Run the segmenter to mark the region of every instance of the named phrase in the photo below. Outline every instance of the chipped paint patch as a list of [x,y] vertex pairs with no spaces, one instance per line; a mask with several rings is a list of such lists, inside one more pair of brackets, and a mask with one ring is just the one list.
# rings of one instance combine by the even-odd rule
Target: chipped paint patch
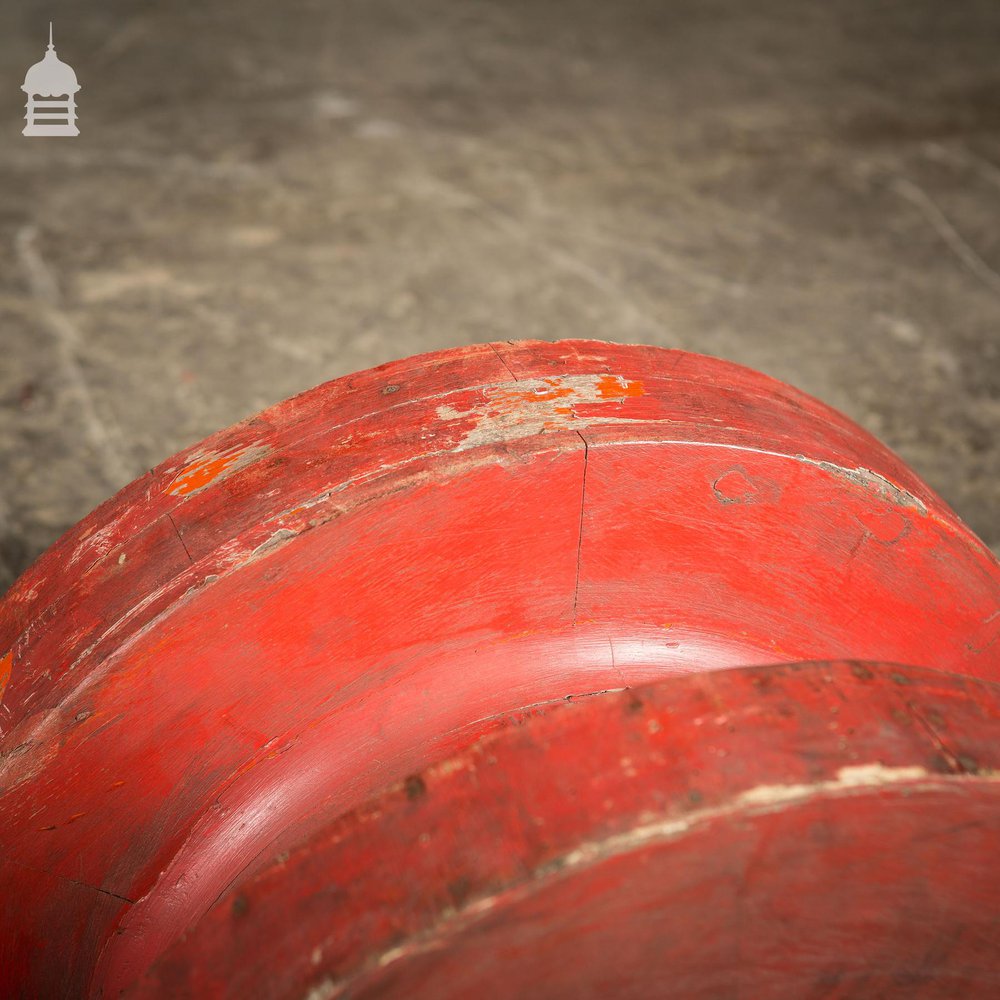
[[280,528],[274,532],[251,552],[248,561],[254,560],[272,549],[279,547],[283,541],[297,537],[298,532],[285,528]]
[[250,445],[239,446],[220,452],[210,452],[199,456],[182,469],[164,491],[169,495],[186,497],[199,492],[215,482],[250,464],[264,455],[270,450],[269,446],[255,443]]
[[21,584],[25,577],[21,577],[21,581],[17,581],[3,598],[4,601],[8,601],[14,604],[26,605],[37,598],[43,584],[46,582],[47,578],[43,577],[33,582],[30,587],[25,584],[23,589],[19,589]]
[[85,557],[90,561],[102,558],[117,544],[118,522],[113,521],[102,526],[89,529],[81,535],[80,541],[70,556],[68,562],[68,566],[73,566]]
[[798,459],[818,467],[865,489],[873,491],[883,499],[899,506],[913,508],[923,514],[927,513],[926,507],[920,499],[876,472],[865,468],[848,469],[830,462],[814,460],[799,454]]
[[336,984],[330,978],[326,977],[310,988],[304,996],[303,1000],[331,1000],[339,992]]
[[646,393],[642,382],[624,379],[622,376],[606,375],[600,378],[597,388],[600,396],[605,399],[623,399],[629,397],[639,397]]
[[810,784],[788,784],[762,785],[744,791],[723,805],[694,811],[682,816],[652,822],[598,842],[585,844],[563,857],[558,866],[559,870],[588,863],[638,848],[649,843],[682,835],[704,822],[735,815],[743,811],[768,812],[790,803],[803,802],[818,796],[851,794],[866,790],[901,784],[911,784],[918,787],[943,781],[962,781],[959,775],[933,775],[921,766],[888,767],[878,763],[841,767],[835,778]]
[[522,380],[513,387],[508,384],[484,388],[484,403],[470,410],[460,411],[446,404],[437,408],[438,418],[448,421],[460,420],[472,424],[454,450],[461,451],[501,440],[529,436],[546,430],[583,426],[590,420],[609,418],[582,417],[574,410],[577,405],[613,402],[622,403],[627,399],[644,395],[645,391],[641,382],[627,380],[621,376],[607,375],[576,375]]
[[917,781],[931,777],[925,768],[919,766],[887,767],[877,763],[844,767],[838,770],[836,779],[814,785],[770,785],[758,786],[741,794],[736,801],[741,805],[751,806],[780,804],[820,792],[841,791],[850,789],[888,785],[902,781]]

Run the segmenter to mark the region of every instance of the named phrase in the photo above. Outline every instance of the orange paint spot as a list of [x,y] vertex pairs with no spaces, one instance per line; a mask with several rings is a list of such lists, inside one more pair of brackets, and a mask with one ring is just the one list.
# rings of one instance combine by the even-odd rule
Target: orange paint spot
[[199,491],[226,474],[244,466],[267,451],[267,447],[239,446],[227,451],[201,457],[188,464],[168,486],[165,492],[170,495],[187,496]]
[[236,462],[244,454],[245,449],[241,449],[213,459],[202,459],[189,464],[173,482],[167,487],[167,493],[174,495],[181,495],[185,496],[205,487]]
[[644,395],[645,391],[642,383],[637,381],[630,381],[616,375],[605,375],[600,378],[597,388],[599,395],[605,398],[615,398],[636,397]]
[[13,651],[9,651],[4,657],[0,658],[0,698],[1,700],[10,677],[12,669],[13,655]]

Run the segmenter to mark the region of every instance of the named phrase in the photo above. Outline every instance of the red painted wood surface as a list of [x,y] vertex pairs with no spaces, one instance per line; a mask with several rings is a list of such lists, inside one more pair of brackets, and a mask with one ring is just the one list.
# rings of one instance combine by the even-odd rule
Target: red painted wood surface
[[1000,569],[991,554],[929,489],[877,441],[821,403],[755,372],[714,359],[652,348],[577,341],[480,345],[409,359],[323,385],[214,436],[147,474],[83,520],[24,574],[0,605],[0,896],[6,900],[0,928],[0,995],[118,994],[225,892],[389,783],[467,745],[511,711],[566,696],[631,686],[668,675],[745,664],[847,657],[921,664],[985,679],[998,677]]
[[528,718],[399,783],[220,900],[192,933],[172,948],[131,995],[144,998],[195,997],[517,998],[860,998],[996,997],[1000,992],[1000,876],[994,859],[1000,836],[1000,686],[931,671],[857,662],[738,669],[672,678],[656,685],[567,702]]

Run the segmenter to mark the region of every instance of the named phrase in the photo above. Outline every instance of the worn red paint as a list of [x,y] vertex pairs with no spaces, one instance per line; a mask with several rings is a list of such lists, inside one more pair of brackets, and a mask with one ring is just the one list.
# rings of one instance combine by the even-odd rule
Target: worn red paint
[[746,996],[764,999],[809,996],[848,998],[993,997],[1000,964],[995,947],[1000,887],[994,856],[1000,825],[1000,686],[931,671],[877,664],[839,663],[745,669],[674,678],[653,686],[547,706],[391,788],[335,822],[219,899],[194,932],[166,953],[133,991],[134,997],[292,997],[521,998]]
[[[673,350],[581,342],[479,345],[401,361],[320,386],[169,460],[88,516],[33,566],[0,603],[0,644],[16,660],[0,709],[0,798],[5,832],[0,893],[21,903],[1,918],[0,994],[113,995],[136,979],[225,893],[391,783],[432,764],[530,705],[717,667],[845,656],[921,664],[985,680],[998,676],[1000,572],[993,556],[918,478],[873,438],[817,401],[741,367]],[[237,456],[213,477],[200,464]]]

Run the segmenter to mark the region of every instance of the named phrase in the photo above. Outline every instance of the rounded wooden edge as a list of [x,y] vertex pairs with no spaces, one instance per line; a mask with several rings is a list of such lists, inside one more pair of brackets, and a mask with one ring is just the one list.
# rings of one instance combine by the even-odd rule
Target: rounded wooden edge
[[74,579],[86,573],[124,537],[184,506],[185,475],[195,474],[188,485],[196,489],[201,482],[220,482],[301,435],[312,433],[335,409],[351,418],[401,406],[457,390],[557,376],[609,374],[628,380],[647,376],[688,382],[704,387],[748,390],[779,401],[790,410],[826,421],[832,437],[850,437],[870,452],[874,472],[881,472],[979,542],[950,509],[873,436],[835,409],[783,382],[735,362],[676,349],[584,339],[553,341],[523,341],[482,343],[416,355],[330,380],[274,405],[175,454],[107,499],[59,538],[14,583],[0,601],[0,651],[8,652],[19,635],[42,617]]

